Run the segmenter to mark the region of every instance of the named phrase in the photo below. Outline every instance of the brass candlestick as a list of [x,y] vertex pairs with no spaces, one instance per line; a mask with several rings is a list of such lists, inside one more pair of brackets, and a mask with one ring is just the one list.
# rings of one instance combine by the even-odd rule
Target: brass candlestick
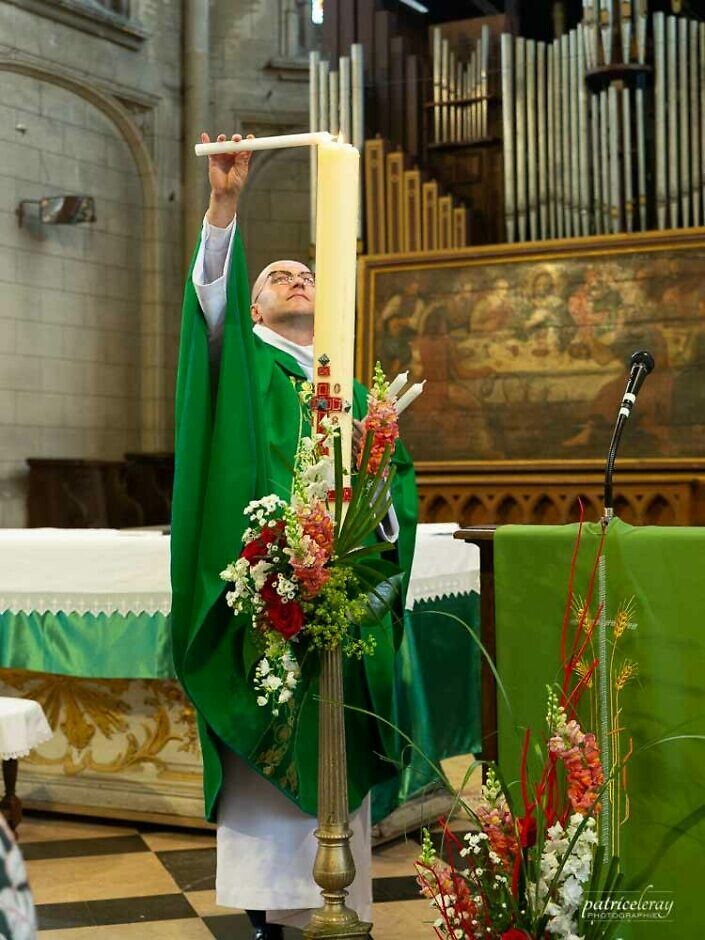
[[313,870],[313,878],[322,890],[323,906],[315,911],[304,933],[307,940],[318,938],[369,938],[372,924],[359,921],[357,913],[346,906],[347,888],[354,880],[355,868],[350,846],[351,830],[349,826],[346,749],[343,701],[342,651],[339,646],[321,652],[319,733],[318,816],[319,824],[315,834],[319,844]]

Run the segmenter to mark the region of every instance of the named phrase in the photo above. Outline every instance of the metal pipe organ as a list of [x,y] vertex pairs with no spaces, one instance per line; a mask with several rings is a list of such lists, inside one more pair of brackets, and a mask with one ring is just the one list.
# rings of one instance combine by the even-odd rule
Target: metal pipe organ
[[[361,153],[364,148],[364,69],[363,46],[357,42],[350,47],[350,56],[340,56],[336,68],[332,68],[329,62],[321,59],[320,54],[314,51],[309,54],[309,127],[312,132],[327,131],[337,135],[344,142],[352,143]],[[312,146],[310,157],[311,164],[310,173],[310,221],[311,245],[315,244],[317,167],[316,162],[316,148]],[[362,237],[362,219],[360,219],[359,237]]]
[[[699,226],[705,218],[705,23],[657,11],[649,17],[646,0],[583,0],[583,18],[576,28],[548,44],[503,33],[500,43],[505,230],[509,242]],[[440,69],[440,87],[443,92],[444,72]],[[434,130],[445,123],[434,118]]]
[[460,52],[453,49],[449,39],[444,37],[441,27],[434,27],[431,34],[432,70],[433,80],[432,84],[433,98],[430,104],[433,117],[428,141],[432,145],[481,141],[487,139],[490,131],[488,106],[490,99],[490,47],[491,33],[489,25],[483,25],[480,38],[469,43],[462,60]]
[[[376,46],[367,35],[370,54],[363,63],[364,42],[339,41],[329,62],[312,52],[310,70],[310,130],[338,131],[362,151],[366,137],[389,140],[389,151],[408,153],[407,173],[415,162],[427,186],[430,178],[467,205],[474,222],[473,234],[479,242],[520,242],[705,225],[705,22],[652,10],[648,0],[582,0],[582,21],[549,43],[506,32],[509,21],[501,16],[433,27],[418,42],[392,36],[391,14],[380,14]],[[311,242],[315,241],[315,154],[311,154]],[[399,101],[404,103],[401,136],[393,130],[390,113],[399,117]],[[369,234],[369,225],[360,220],[360,238]]]

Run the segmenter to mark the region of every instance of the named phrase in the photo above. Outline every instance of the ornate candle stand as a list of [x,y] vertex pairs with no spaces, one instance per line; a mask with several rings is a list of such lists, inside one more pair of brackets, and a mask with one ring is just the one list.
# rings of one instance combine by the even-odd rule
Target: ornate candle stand
[[357,913],[346,906],[347,888],[355,878],[355,868],[350,845],[351,832],[348,816],[347,765],[343,701],[342,652],[339,647],[321,652],[319,735],[318,815],[319,825],[315,833],[319,844],[313,871],[314,880],[322,888],[323,906],[315,911],[304,933],[304,938],[369,938],[372,924],[359,921]]

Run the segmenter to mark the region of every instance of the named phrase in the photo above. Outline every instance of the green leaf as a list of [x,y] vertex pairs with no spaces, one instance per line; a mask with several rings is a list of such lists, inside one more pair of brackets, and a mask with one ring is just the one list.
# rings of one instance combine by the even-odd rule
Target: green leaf
[[362,544],[367,536],[372,534],[387,514],[392,504],[391,487],[394,478],[395,468],[391,469],[385,480],[383,476],[384,468],[380,465],[380,471],[373,477],[366,479],[364,487],[359,488],[351,504],[339,534],[336,550],[340,553],[344,553]]
[[354,549],[341,556],[336,556],[336,564],[341,564],[350,565],[360,558],[372,555],[388,552],[395,548],[394,543],[388,542],[377,542],[375,544]]
[[368,626],[380,623],[384,616],[393,612],[393,608],[400,595],[403,579],[403,572],[394,564],[383,559],[355,563],[350,566],[354,572],[362,589],[368,593],[368,613],[361,625]]
[[369,559],[362,563],[355,563],[350,566],[354,568],[357,578],[367,584],[372,583],[373,585],[393,577],[401,572],[400,568],[392,562],[385,559]]
[[365,436],[364,443],[359,465],[358,472],[359,476],[364,478],[367,474],[367,469],[374,439],[374,434],[366,434]]
[[343,488],[344,484],[343,475],[343,468],[342,445],[340,430],[338,428],[333,436],[334,456],[334,473],[335,495],[335,519],[334,538],[337,542],[341,524],[343,497]]
[[378,625],[395,604],[399,597],[402,589],[403,573],[399,572],[398,574],[378,584],[367,596],[367,611],[358,626],[373,626]]
[[[363,540],[365,534],[374,530],[376,526],[373,522],[375,505],[379,506],[384,499],[392,499],[389,495],[393,472],[385,479],[391,456],[390,448],[386,448],[376,474],[372,475],[367,474],[367,465],[371,443],[371,436],[367,436],[360,470],[354,480],[352,496],[345,519],[342,524],[338,539],[342,546],[341,551],[346,550]],[[382,513],[380,519],[385,517],[388,507]]]

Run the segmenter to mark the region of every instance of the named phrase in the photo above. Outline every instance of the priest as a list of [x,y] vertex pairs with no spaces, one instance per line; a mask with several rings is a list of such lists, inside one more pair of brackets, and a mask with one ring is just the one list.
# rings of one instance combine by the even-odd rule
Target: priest
[[[312,378],[314,275],[304,263],[280,260],[265,267],[249,293],[244,255],[237,224],[238,202],[248,177],[250,153],[209,156],[210,202],[185,288],[176,398],[176,461],[172,523],[172,615],[175,667],[197,712],[203,757],[206,816],[217,823],[217,904],[248,910],[256,940],[278,940],[283,923],[304,926],[321,898],[311,873],[316,850],[317,774],[317,677],[304,682],[295,707],[278,718],[256,704],[251,678],[244,667],[243,640],[248,622],[234,617],[226,604],[219,572],[240,553],[246,504],[269,493],[288,491],[299,428],[298,385]],[[352,848],[357,874],[350,891],[350,903],[363,921],[371,918],[370,791],[377,787],[377,816],[391,810],[399,742],[387,725],[353,711],[346,712]],[[389,622],[374,627],[377,645],[374,655],[345,665],[346,702],[393,721],[395,707],[393,677],[396,632]],[[393,542],[398,562],[409,576],[418,511],[413,466],[401,442],[394,453],[393,507],[378,535]],[[356,383],[353,406],[358,443],[366,404],[366,390]]]

